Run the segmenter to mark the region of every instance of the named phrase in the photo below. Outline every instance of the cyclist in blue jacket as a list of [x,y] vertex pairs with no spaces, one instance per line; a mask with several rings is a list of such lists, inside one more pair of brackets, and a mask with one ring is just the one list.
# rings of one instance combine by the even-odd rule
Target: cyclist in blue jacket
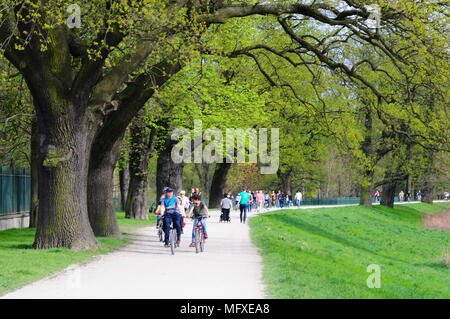
[[170,228],[172,223],[177,232],[177,241],[176,245],[179,246],[181,237],[181,224],[180,205],[179,201],[175,195],[174,197],[174,192],[173,188],[169,187],[164,187],[164,196],[162,200],[162,203],[164,207],[164,215],[161,217],[164,217],[165,247],[167,248],[170,247],[169,242]]

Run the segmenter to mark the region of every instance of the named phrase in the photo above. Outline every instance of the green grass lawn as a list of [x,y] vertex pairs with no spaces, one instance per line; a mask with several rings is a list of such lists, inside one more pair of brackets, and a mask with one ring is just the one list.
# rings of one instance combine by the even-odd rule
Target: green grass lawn
[[[267,293],[270,298],[450,298],[450,269],[445,265],[444,256],[450,249],[450,233],[433,229],[426,229],[421,226],[422,215],[436,213],[450,208],[449,204],[440,203],[435,205],[421,204],[399,205],[392,209],[377,206],[369,208],[355,206],[349,207],[280,211],[262,214],[250,220],[252,240],[260,249],[264,265],[264,278],[267,288]],[[378,264],[381,268],[381,288],[367,288],[368,271],[367,266],[371,264]]]
[[149,221],[124,219],[124,212],[118,212],[118,220],[121,230],[124,234],[124,238],[97,238],[101,245],[100,249],[93,251],[87,251],[75,252],[65,248],[44,250],[36,250],[31,248],[34,239],[35,229],[13,229],[0,231],[0,296],[8,292],[45,277],[63,269],[72,264],[86,262],[96,255],[108,253],[117,249],[129,242],[127,236],[138,228],[154,224],[153,214]]

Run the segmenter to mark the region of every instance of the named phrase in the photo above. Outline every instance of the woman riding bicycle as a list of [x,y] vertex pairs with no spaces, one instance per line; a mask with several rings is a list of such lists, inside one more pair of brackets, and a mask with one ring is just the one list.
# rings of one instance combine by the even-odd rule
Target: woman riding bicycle
[[189,218],[193,215],[194,220],[193,224],[192,237],[192,243],[188,247],[195,247],[196,235],[196,228],[199,222],[201,223],[204,236],[204,240],[208,238],[206,226],[206,218],[209,217],[208,207],[201,202],[201,196],[198,194],[193,194],[192,199],[193,205],[189,213],[188,218]]

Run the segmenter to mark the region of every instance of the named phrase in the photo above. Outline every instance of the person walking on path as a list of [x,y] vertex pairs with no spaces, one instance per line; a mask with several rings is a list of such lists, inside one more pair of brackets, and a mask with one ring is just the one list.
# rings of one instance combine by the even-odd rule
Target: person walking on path
[[178,198],[180,205],[180,214],[183,216],[185,216],[187,211],[189,210],[190,202],[189,198],[185,195],[185,191],[183,190],[181,191],[180,192]]
[[258,213],[262,212],[263,207],[265,199],[264,194],[263,195],[262,191],[258,191],[257,195],[256,193],[257,210]]
[[255,193],[253,191],[249,191],[247,192],[251,195],[250,196],[248,207],[248,212],[251,212],[254,207],[255,209],[256,203]]
[[399,201],[404,201],[404,193],[402,189],[399,193]]
[[302,194],[299,190],[295,195],[295,202],[298,207],[300,207],[302,200]]
[[226,221],[230,221],[230,210],[232,207],[232,201],[229,194],[224,194],[224,198],[222,199],[220,203],[222,214],[223,218],[222,216],[221,220]]
[[286,195],[286,201],[288,208],[291,208],[293,202],[292,199],[292,195],[290,191],[288,191]]
[[164,190],[165,195],[162,202],[164,206],[164,221],[165,243],[165,247],[169,249],[169,238],[171,223],[176,230],[177,234],[177,246],[179,246],[181,237],[181,219],[180,210],[182,209],[180,204],[178,198],[174,196],[173,192],[174,192],[173,188],[169,187],[165,187]]
[[235,204],[236,210],[239,210],[240,202],[241,196],[240,198],[240,193],[238,193],[235,198]]
[[245,224],[246,222],[248,209],[249,203],[251,199],[251,196],[244,188],[243,191],[239,194],[240,198],[239,206],[240,210],[240,222]]
[[186,213],[189,211],[190,207],[190,202],[189,198],[185,195],[185,191],[183,190],[181,190],[177,199],[179,200],[180,206],[180,217],[181,215],[180,221],[182,232],[183,234],[183,229],[185,225],[185,223],[184,218],[186,217]]
[[283,208],[284,206],[284,195],[281,190],[278,193],[277,197],[278,201],[278,206],[279,208]]
[[417,197],[418,201],[421,201],[422,199],[422,193],[420,189],[417,193]]
[[264,195],[266,208],[269,209],[270,207],[270,196],[268,192],[267,191]]
[[275,192],[276,191],[272,191],[271,198],[271,208],[272,208],[277,206],[277,196]]

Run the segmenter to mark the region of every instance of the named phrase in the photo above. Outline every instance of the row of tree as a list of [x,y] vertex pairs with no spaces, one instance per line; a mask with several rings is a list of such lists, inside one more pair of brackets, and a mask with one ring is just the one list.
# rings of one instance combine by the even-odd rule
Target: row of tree
[[[119,160],[122,173],[122,188],[127,190],[125,206],[129,218],[146,218],[148,160],[157,154],[156,190],[168,185],[181,189],[183,165],[171,161],[172,140],[169,135],[175,127],[193,128],[193,120],[202,118],[204,127],[225,127],[281,128],[280,167],[277,174],[283,189],[288,190],[296,176],[314,180],[318,163],[330,145],[337,145],[338,152],[351,157],[358,179],[362,205],[370,205],[370,193],[378,185],[389,185],[382,190],[395,189],[396,182],[412,174],[412,162],[431,186],[438,157],[448,158],[449,53],[448,46],[448,5],[439,1],[398,1],[393,4],[380,0],[381,18],[379,29],[368,26],[371,12],[364,1],[288,2],[271,1],[262,3],[223,1],[77,1],[83,12],[80,28],[68,28],[65,2],[54,0],[3,0],[0,7],[1,70],[7,92],[2,98],[2,111],[8,119],[2,137],[10,150],[15,148],[7,138],[12,120],[25,119],[31,140],[30,160],[33,173],[33,219],[36,223],[35,248],[68,247],[75,250],[97,248],[96,236],[120,236],[113,201],[113,174]],[[211,181],[210,200],[215,203],[223,190],[225,177],[231,166],[226,164],[216,164]],[[385,178],[376,181],[381,166]],[[19,144],[25,137],[13,141]]]

